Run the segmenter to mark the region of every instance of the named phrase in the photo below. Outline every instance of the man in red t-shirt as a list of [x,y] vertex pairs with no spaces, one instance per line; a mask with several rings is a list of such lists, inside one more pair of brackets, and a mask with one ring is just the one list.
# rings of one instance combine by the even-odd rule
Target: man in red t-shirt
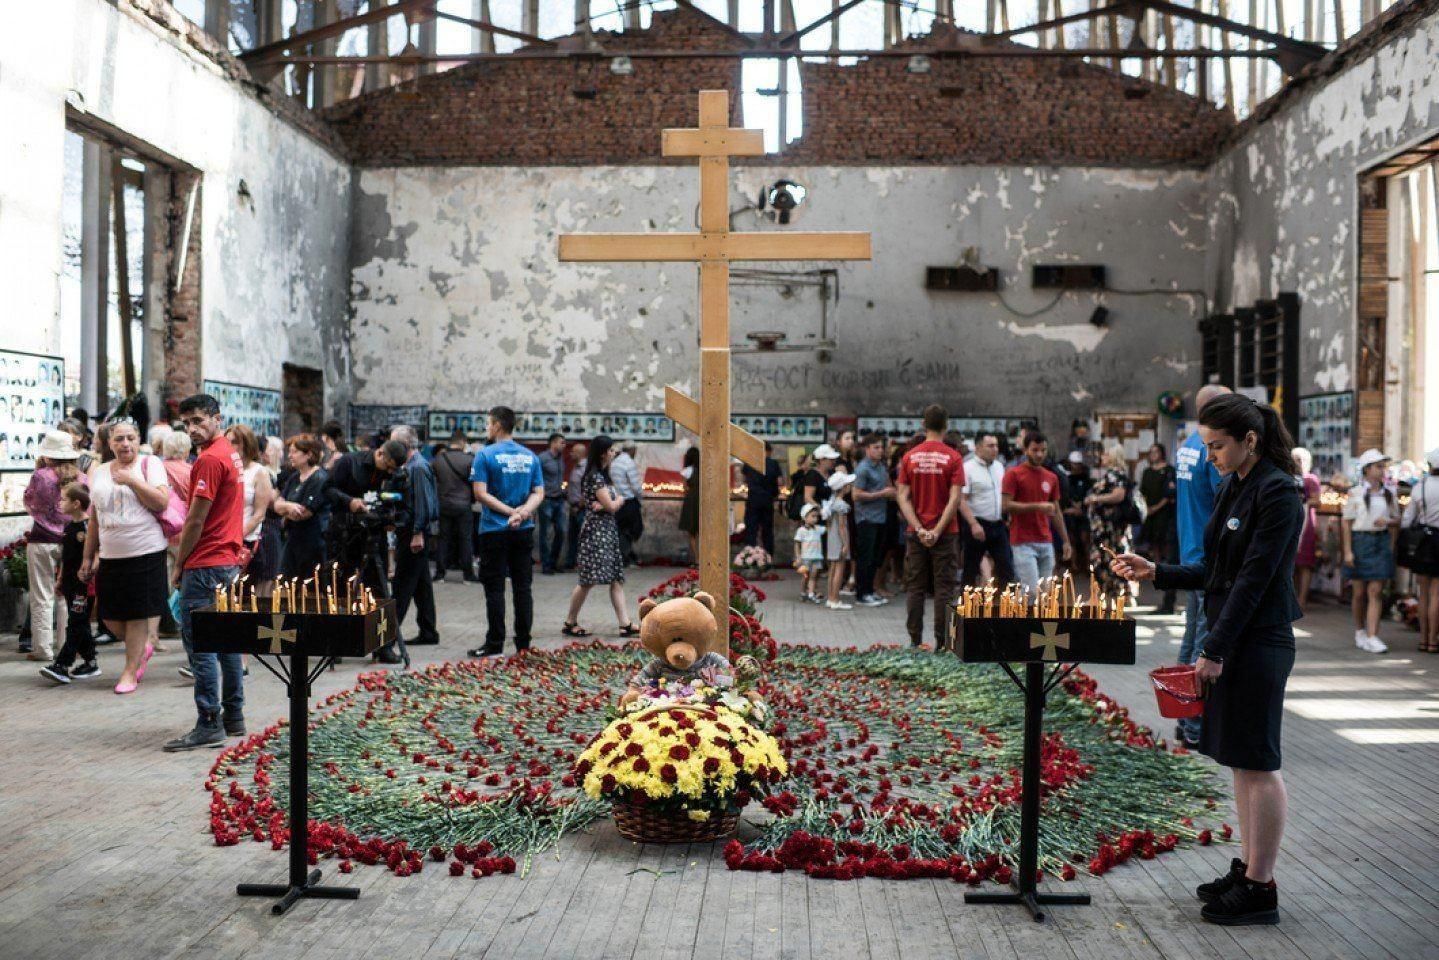
[[195,448],[200,452],[191,469],[191,496],[184,525],[178,539],[175,586],[180,590],[181,632],[194,680],[194,696],[198,717],[192,731],[165,744],[166,753],[222,744],[227,736],[245,736],[242,658],[237,654],[196,653],[193,649],[191,611],[210,603],[216,586],[229,584],[240,575],[244,514],[244,496],[241,459],[223,434],[223,420],[218,402],[207,394],[190,396],[179,404],[179,415]]
[[921,645],[926,594],[932,594],[935,603],[933,631],[936,651],[945,646],[948,612],[957,589],[958,565],[958,519],[961,515],[969,524],[973,517],[961,493],[966,482],[961,453],[942,442],[949,422],[944,408],[936,404],[925,407],[922,417],[926,440],[905,453],[901,460],[896,491],[899,508],[908,525],[904,574],[907,597],[907,628],[913,648]]
[[1024,437],[1024,459],[1005,473],[1001,486],[1003,509],[1010,517],[1010,539],[1016,576],[1026,586],[1037,588],[1039,581],[1053,575],[1055,564],[1053,530],[1059,530],[1063,544],[1062,559],[1067,562],[1072,553],[1067,529],[1060,512],[1060,482],[1058,476],[1044,466],[1047,454],[1047,438],[1037,431],[1029,431]]

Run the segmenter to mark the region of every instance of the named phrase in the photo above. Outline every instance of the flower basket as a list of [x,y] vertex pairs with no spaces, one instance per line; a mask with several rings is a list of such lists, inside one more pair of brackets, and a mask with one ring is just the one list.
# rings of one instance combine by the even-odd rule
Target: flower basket
[[643,843],[704,843],[726,838],[736,831],[740,811],[736,809],[713,815],[703,820],[696,820],[683,813],[668,812],[649,804],[639,804],[633,799],[615,802],[612,806],[612,814],[619,833],[627,839]]

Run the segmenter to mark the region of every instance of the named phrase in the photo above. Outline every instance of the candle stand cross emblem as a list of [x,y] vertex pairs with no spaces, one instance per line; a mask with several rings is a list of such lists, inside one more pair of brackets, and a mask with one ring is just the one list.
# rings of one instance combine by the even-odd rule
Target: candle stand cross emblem
[[1068,650],[1070,646],[1070,639],[1068,634],[1059,634],[1057,622],[1044,622],[1042,634],[1030,634],[1030,649],[1043,647],[1042,661],[1057,661],[1057,648]]
[[377,624],[377,634],[378,638],[382,643],[385,642],[389,627],[386,610],[381,609]]
[[258,638],[262,640],[270,640],[271,644],[269,652],[276,655],[282,653],[282,643],[287,642],[293,645],[296,641],[297,635],[296,630],[283,630],[285,617],[283,613],[276,612],[272,614],[272,622],[270,626],[259,626],[258,631]]

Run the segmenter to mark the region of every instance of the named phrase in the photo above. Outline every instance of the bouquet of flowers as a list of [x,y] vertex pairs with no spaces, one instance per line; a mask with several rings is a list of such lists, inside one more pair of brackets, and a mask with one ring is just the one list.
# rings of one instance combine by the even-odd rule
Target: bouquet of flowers
[[770,570],[772,563],[771,555],[758,545],[743,547],[733,559],[733,565],[746,576],[763,576]]
[[0,549],[0,561],[6,571],[10,585],[23,589],[28,585],[28,560],[26,550],[28,537],[23,535],[14,541]]
[[756,695],[751,695],[760,676],[760,666],[752,657],[742,656],[736,662],[733,674],[706,671],[707,676],[690,682],[671,681],[661,678],[649,682],[638,698],[614,709],[612,719],[620,719],[651,710],[680,706],[695,706],[726,710],[762,730],[767,730],[772,715],[769,706]]
[[730,691],[716,691],[714,703],[658,700],[611,723],[579,756],[573,774],[588,797],[610,800],[621,830],[628,836],[635,836],[620,817],[640,812],[645,839],[682,839],[671,831],[674,821],[703,824],[726,819],[730,830],[739,810],[753,798],[767,796],[773,786],[786,776],[789,768],[776,740],[727,705],[727,697],[744,698]]
[[[733,611],[747,617],[757,618],[758,605],[766,600],[765,594],[736,573],[730,573],[730,604]],[[692,568],[669,578],[652,589],[645,597],[659,601],[682,597],[691,597],[700,590],[698,570]]]

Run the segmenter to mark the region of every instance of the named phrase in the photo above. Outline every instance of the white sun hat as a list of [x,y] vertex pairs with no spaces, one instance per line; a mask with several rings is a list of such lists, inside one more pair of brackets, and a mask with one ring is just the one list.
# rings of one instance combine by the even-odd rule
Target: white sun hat
[[72,435],[62,431],[49,431],[45,435],[39,447],[34,452],[36,458],[44,458],[52,460],[66,461],[78,459],[83,452],[75,448]]
[[1369,466],[1375,463],[1388,462],[1393,459],[1376,448],[1370,448],[1362,453],[1356,462],[1355,467],[1357,471],[1361,472]]
[[813,453],[814,460],[822,460],[826,459],[837,460],[840,458],[840,454],[835,448],[828,444],[824,443],[817,447]]

